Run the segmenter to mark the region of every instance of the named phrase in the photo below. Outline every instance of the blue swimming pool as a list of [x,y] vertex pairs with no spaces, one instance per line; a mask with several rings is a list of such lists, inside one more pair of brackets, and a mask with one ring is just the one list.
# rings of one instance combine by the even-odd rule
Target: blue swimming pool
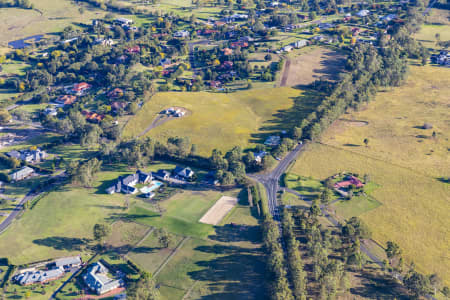
[[143,193],[149,193],[154,191],[158,189],[163,183],[159,181],[152,181],[151,185],[143,187],[139,190]]

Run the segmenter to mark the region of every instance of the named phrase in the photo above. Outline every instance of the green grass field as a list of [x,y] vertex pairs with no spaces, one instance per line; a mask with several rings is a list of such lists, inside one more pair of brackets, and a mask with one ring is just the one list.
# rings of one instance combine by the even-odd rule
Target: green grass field
[[[3,30],[0,39],[0,44],[5,44],[10,41],[33,35],[52,33],[60,31],[65,27],[69,25],[76,25],[79,23],[86,23],[95,18],[102,19],[105,12],[83,4],[79,6],[68,0],[60,0],[56,1],[48,0],[30,0],[36,9],[30,10],[15,8],[2,8],[0,11],[0,26]],[[79,7],[84,7],[85,10],[83,14],[80,14]]]
[[435,36],[436,34],[440,34],[440,41],[450,41],[450,25],[436,24],[437,25],[427,24],[422,26],[421,30],[416,34],[415,33],[415,38],[419,41],[423,43],[423,45],[429,48],[440,50],[440,47],[436,45],[437,40]]
[[382,205],[359,216],[371,227],[374,239],[384,244],[390,240],[397,242],[402,248],[407,259],[413,259],[420,270],[429,273],[436,272],[447,281],[449,277],[449,262],[446,257],[448,250],[448,233],[447,229],[450,209],[448,201],[448,185],[432,177],[415,172],[407,168],[396,166],[384,161],[372,158],[346,150],[319,144],[311,144],[305,152],[300,156],[292,170],[293,173],[324,179],[338,172],[345,171],[368,174],[381,186],[373,191],[373,197],[379,201]]
[[341,200],[331,205],[331,209],[335,211],[338,217],[343,221],[349,219],[354,216],[360,216],[365,213],[377,208],[382,204],[373,197],[369,196],[356,196],[349,200]]
[[[378,93],[375,101],[371,102],[369,106],[361,111],[345,115],[324,135],[323,140],[327,144],[385,161],[400,166],[408,168],[420,173],[435,177],[448,176],[448,140],[450,136],[450,128],[448,108],[450,89],[450,69],[433,66],[419,67],[410,66],[410,76],[403,86],[386,91]],[[432,129],[425,130],[421,128],[426,123],[433,125]],[[365,147],[363,141],[366,137],[370,140],[367,148]],[[431,137],[434,130],[436,137]]]
[[289,88],[275,88],[244,91],[229,94],[200,92],[196,93],[159,93],[146,103],[134,118],[130,120],[124,130],[124,137],[137,136],[148,127],[159,112],[172,106],[184,107],[190,111],[188,115],[182,118],[169,121],[149,131],[146,135],[163,141],[172,136],[186,136],[190,138],[192,143],[197,145],[199,154],[205,156],[209,156],[212,150],[216,148],[226,151],[237,145],[245,148],[261,141],[272,132],[291,128],[294,121],[309,113],[318,103],[317,97],[306,91],[302,91]]
[[[155,211],[155,207],[151,207],[142,203],[131,208],[128,218],[136,222],[158,228],[162,227],[173,233],[185,236],[189,236],[205,238],[209,235],[214,233],[214,226],[197,222],[206,212],[223,194],[215,191],[184,191],[181,193],[177,194],[171,198],[162,202],[160,205],[161,212]],[[227,195],[236,195],[236,191],[224,193]]]
[[147,271],[154,274],[155,272],[175,248],[176,248],[183,238],[182,236],[176,235],[169,233],[171,239],[171,243],[168,248],[161,248],[158,239],[158,235],[155,229],[144,241],[144,242],[130,252],[128,256],[131,260],[140,266]]
[[15,221],[0,237],[0,257],[9,257],[12,263],[20,264],[82,252],[87,241],[91,240],[94,223],[103,222],[113,215],[123,213],[125,196],[121,195],[108,195],[98,191],[97,187],[101,186],[103,181],[109,181],[124,173],[114,172],[103,172],[92,189],[64,186],[41,199],[33,209],[28,211],[19,219]]

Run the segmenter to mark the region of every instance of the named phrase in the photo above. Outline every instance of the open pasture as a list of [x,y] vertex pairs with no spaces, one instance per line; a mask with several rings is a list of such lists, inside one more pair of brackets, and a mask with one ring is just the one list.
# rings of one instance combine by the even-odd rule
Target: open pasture
[[[19,39],[38,34],[54,33],[61,30],[65,27],[71,25],[75,25],[79,23],[87,23],[96,18],[102,18],[105,12],[87,5],[81,4],[78,5],[71,1],[67,0],[29,0],[34,5],[34,9],[4,8],[0,9],[0,28],[2,33],[0,36],[0,44],[6,45],[8,42]],[[82,15],[79,11],[80,6],[84,8]]]
[[[379,186],[370,193],[381,205],[369,200],[363,207],[349,203],[336,203],[335,209],[348,217],[352,214],[358,214],[370,227],[376,240],[384,244],[390,240],[397,242],[404,251],[405,257],[414,261],[420,270],[429,274],[436,272],[448,283],[450,279],[450,262],[447,255],[449,235],[448,229],[450,213],[448,184],[441,179],[448,175],[449,103],[450,69],[432,66],[420,67],[411,66],[410,74],[404,85],[377,94],[376,99],[361,111],[348,113],[333,125],[322,137],[322,144],[311,144],[299,158],[291,171],[297,175],[310,176],[321,180],[340,172],[353,172],[362,175],[366,174]],[[432,125],[433,129],[423,129],[424,122]],[[362,142],[365,138],[369,139],[367,146]]]
[[[426,24],[421,27],[419,32],[415,34],[415,38],[425,46],[425,47],[437,50],[442,49],[437,44],[438,41],[450,41],[450,24]],[[436,38],[437,33],[439,36],[439,38]]]
[[107,221],[113,216],[123,214],[125,196],[120,194],[114,195],[108,195],[98,190],[103,181],[109,181],[126,172],[102,172],[93,188],[84,188],[64,186],[45,196],[31,209],[27,211],[20,219],[14,221],[6,231],[0,235],[0,257],[8,257],[13,264],[22,264],[57,257],[76,254],[85,251],[87,246],[93,239],[93,228],[95,224]]
[[290,88],[275,88],[273,89],[260,89],[226,94],[202,92],[190,93],[179,93],[173,92],[159,93],[146,103],[133,119],[125,126],[123,135],[127,137],[138,136],[150,126],[159,112],[173,106],[185,107],[192,115],[181,118],[171,120],[147,132],[144,136],[148,136],[164,142],[171,136],[182,136],[189,137],[192,143],[197,145],[199,155],[209,156],[212,150],[216,148],[226,152],[234,146],[240,146],[245,148],[260,142],[271,133],[292,128],[294,122],[307,115],[320,101],[316,94],[303,90],[297,90]]
[[[450,69],[433,66],[419,67],[411,66],[409,77],[403,86],[379,92],[374,100],[363,111],[347,113],[324,134],[323,141],[328,144],[388,162],[393,164],[412,169],[417,172],[436,177],[448,176],[448,141],[450,137],[450,115],[449,111],[450,79]],[[426,123],[430,124],[432,128],[427,130],[421,127]],[[363,142],[366,137],[369,141],[367,148]]]

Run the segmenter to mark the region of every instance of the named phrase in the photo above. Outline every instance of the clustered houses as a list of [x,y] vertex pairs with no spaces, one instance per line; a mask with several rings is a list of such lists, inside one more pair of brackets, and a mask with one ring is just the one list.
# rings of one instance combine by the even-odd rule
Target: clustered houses
[[181,117],[183,117],[185,115],[185,111],[184,111],[180,109],[176,109],[171,107],[167,109],[162,111],[161,114],[164,114],[168,116]]
[[124,177],[120,176],[117,180],[114,185],[106,189],[107,194],[121,193],[120,192],[127,194],[134,194],[138,192],[138,189],[134,187],[137,183],[144,184],[149,183],[152,179],[152,174],[143,172],[139,170],[135,173]]
[[21,285],[27,286],[33,284],[43,284],[51,281],[56,280],[64,276],[64,274],[72,269],[81,266],[82,262],[80,256],[76,256],[74,257],[70,257],[58,259],[51,263],[47,264],[48,270],[39,270],[35,268],[25,269],[27,270],[19,271],[18,275],[14,276],[14,281]]
[[83,277],[85,284],[93,291],[100,295],[104,294],[111,291],[124,285],[123,281],[119,279],[119,280],[108,277],[109,270],[100,262],[97,262],[90,266],[87,272]]
[[26,162],[31,163],[35,163],[40,162],[46,159],[48,155],[47,154],[46,152],[38,148],[35,150],[20,150],[18,151],[14,150],[7,153],[6,154],[10,157],[16,158],[16,159],[25,161]]

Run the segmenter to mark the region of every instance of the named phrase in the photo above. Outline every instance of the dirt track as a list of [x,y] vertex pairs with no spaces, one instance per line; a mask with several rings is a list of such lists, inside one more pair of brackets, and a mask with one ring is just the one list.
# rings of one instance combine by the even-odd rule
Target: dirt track
[[222,196],[202,217],[199,221],[199,222],[213,225],[217,225],[228,213],[237,203],[237,198],[226,196]]

